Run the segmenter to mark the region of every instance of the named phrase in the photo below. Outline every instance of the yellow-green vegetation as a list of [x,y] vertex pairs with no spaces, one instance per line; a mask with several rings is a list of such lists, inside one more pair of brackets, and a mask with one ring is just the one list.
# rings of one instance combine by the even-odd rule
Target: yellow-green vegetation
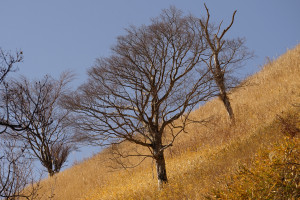
[[[225,109],[220,100],[214,99],[194,111],[190,116],[195,119],[210,119],[206,124],[192,124],[187,127],[186,132],[180,135],[172,148],[166,149],[166,160],[169,182],[161,191],[157,190],[157,184],[155,170],[151,160],[147,160],[137,168],[125,170],[114,170],[118,165],[110,160],[109,148],[99,154],[52,177],[41,182],[40,196],[47,200],[51,195],[54,199],[69,200],[80,199],[93,200],[116,199],[201,199],[211,198],[232,199],[289,199],[281,196],[289,194],[291,200],[299,190],[299,185],[295,185],[299,179],[299,165],[288,165],[289,161],[299,163],[299,141],[298,136],[289,136],[285,123],[288,119],[294,130],[299,130],[299,108],[294,105],[300,104],[300,44],[273,62],[267,63],[261,71],[245,80],[244,86],[234,90],[230,95],[236,120],[235,125],[231,126]],[[121,147],[124,151],[133,148],[132,144],[126,143]],[[130,158],[129,162],[136,162],[139,158]],[[296,116],[294,122],[289,115]],[[165,137],[169,136],[167,131]],[[284,173],[284,180],[281,178]]]
[[215,191],[213,197],[217,199],[295,199],[300,198],[299,183],[299,138],[293,138],[285,137],[281,143],[270,149],[262,151],[254,158],[254,166],[249,168],[245,165],[242,165],[237,173],[231,176],[228,180],[225,189],[221,190],[220,189]]
[[299,116],[294,117],[292,122],[290,116],[285,119],[281,118],[279,124],[272,124],[282,126],[281,132],[286,135],[274,145],[270,145],[259,151],[257,155],[254,157],[252,166],[248,166],[244,164],[240,166],[239,170],[235,174],[228,176],[226,183],[223,189],[219,188],[215,190],[209,199],[296,199],[300,198],[300,164],[299,160],[300,156],[300,137],[300,129],[297,128],[297,122],[300,122]]

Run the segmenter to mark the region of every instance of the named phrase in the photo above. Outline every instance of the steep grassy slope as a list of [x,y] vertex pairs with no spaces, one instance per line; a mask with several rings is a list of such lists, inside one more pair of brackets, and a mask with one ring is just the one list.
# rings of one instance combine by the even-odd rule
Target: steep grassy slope
[[[262,70],[245,81],[245,87],[234,90],[231,95],[233,109],[236,115],[236,125],[230,128],[225,110],[220,100],[214,99],[192,113],[192,117],[196,119],[210,119],[209,123],[204,125],[198,124],[191,125],[187,128],[187,132],[180,135],[175,145],[166,152],[167,171],[169,178],[169,184],[161,191],[157,191],[156,175],[151,160],[147,160],[140,166],[134,169],[126,170],[114,170],[108,166],[118,167],[115,163],[111,161],[108,149],[90,159],[75,166],[49,179],[43,181],[40,193],[44,200],[51,196],[55,199],[68,200],[83,199],[202,199],[214,188],[222,187],[224,174],[234,173],[241,163],[251,165],[252,158],[259,149],[269,146],[283,137],[275,127],[277,113],[282,116],[286,113],[296,113],[297,111],[293,104],[300,103],[300,44],[297,47],[283,55],[273,62],[266,64]],[[121,148],[125,150],[131,148],[130,143]],[[137,161],[136,158],[131,158],[131,162]]]

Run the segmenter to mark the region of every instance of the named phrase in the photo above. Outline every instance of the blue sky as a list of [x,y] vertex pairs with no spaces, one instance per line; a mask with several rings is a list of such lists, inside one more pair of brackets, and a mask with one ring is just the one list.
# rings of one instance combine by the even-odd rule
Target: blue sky
[[[257,72],[267,56],[271,58],[276,58],[288,49],[292,48],[300,42],[300,0],[253,0],[249,1],[233,0],[156,0],[55,0],[48,1],[36,0],[0,0],[0,47],[6,50],[22,49],[24,53],[24,62],[19,65],[19,71],[12,76],[24,75],[30,78],[39,78],[47,74],[57,77],[64,71],[71,70],[77,75],[77,79],[73,82],[74,89],[86,80],[86,71],[93,63],[95,58],[109,55],[111,46],[115,44],[117,36],[124,34],[124,28],[133,25],[149,24],[151,18],[158,16],[163,9],[173,5],[187,13],[191,13],[199,17],[205,15],[203,3],[205,2],[211,13],[212,21],[217,22],[224,20],[224,24],[228,24],[234,11],[237,10],[236,21],[227,36],[232,37],[245,37],[247,41],[246,45],[257,55],[250,61],[240,73],[241,77]],[[71,163],[75,160],[80,160],[84,157],[91,155],[95,148],[86,148],[80,153],[72,154]]]

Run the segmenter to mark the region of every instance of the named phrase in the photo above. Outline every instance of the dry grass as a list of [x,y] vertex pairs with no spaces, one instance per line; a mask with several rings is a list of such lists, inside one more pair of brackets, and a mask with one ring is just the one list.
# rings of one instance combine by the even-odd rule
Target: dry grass
[[[90,200],[103,199],[201,199],[213,189],[223,185],[222,177],[224,174],[233,173],[241,163],[246,164],[251,164],[251,159],[260,148],[274,143],[282,137],[274,126],[276,115],[288,112],[295,112],[292,104],[300,103],[300,44],[295,49],[291,50],[276,60],[266,65],[262,70],[245,81],[246,86],[235,90],[230,96],[236,116],[236,125],[230,128],[225,110],[221,102],[217,99],[212,100],[192,113],[192,117],[196,119],[213,118],[206,126],[197,124],[191,125],[187,128],[187,133],[181,134],[174,146],[166,151],[167,167],[169,182],[161,192],[156,190],[156,178],[151,160],[147,160],[140,167],[130,170],[122,170],[111,172],[110,165],[115,165],[109,159],[109,151],[106,150],[90,159],[58,174],[54,178],[43,181],[40,193],[46,200],[53,193],[55,199],[67,200],[84,199]],[[125,148],[129,148],[130,144],[126,144]]]

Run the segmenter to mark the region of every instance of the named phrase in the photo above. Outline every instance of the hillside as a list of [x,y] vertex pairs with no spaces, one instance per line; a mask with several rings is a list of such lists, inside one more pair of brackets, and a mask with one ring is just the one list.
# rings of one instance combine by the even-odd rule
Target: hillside
[[[261,149],[266,149],[282,139],[282,135],[276,125],[277,121],[276,115],[285,116],[292,113],[296,115],[298,111],[294,104],[300,103],[300,45],[271,62],[266,64],[261,71],[245,80],[244,86],[233,91],[230,96],[236,116],[236,124],[230,128],[226,112],[220,100],[214,99],[193,112],[191,117],[197,119],[210,119],[208,123],[189,125],[186,133],[181,134],[174,146],[166,151],[166,160],[169,183],[162,191],[158,191],[155,172],[151,160],[147,160],[137,168],[125,170],[115,168],[119,167],[112,160],[108,149],[95,156],[60,173],[52,178],[42,181],[39,196],[45,199],[67,200],[82,199],[92,200],[99,199],[202,199],[214,189],[223,187],[225,183],[223,176],[227,174],[234,174],[241,164],[251,166],[254,155]],[[120,147],[124,150],[130,150],[131,144],[126,144]],[[131,158],[130,162],[139,161],[135,158]]]

